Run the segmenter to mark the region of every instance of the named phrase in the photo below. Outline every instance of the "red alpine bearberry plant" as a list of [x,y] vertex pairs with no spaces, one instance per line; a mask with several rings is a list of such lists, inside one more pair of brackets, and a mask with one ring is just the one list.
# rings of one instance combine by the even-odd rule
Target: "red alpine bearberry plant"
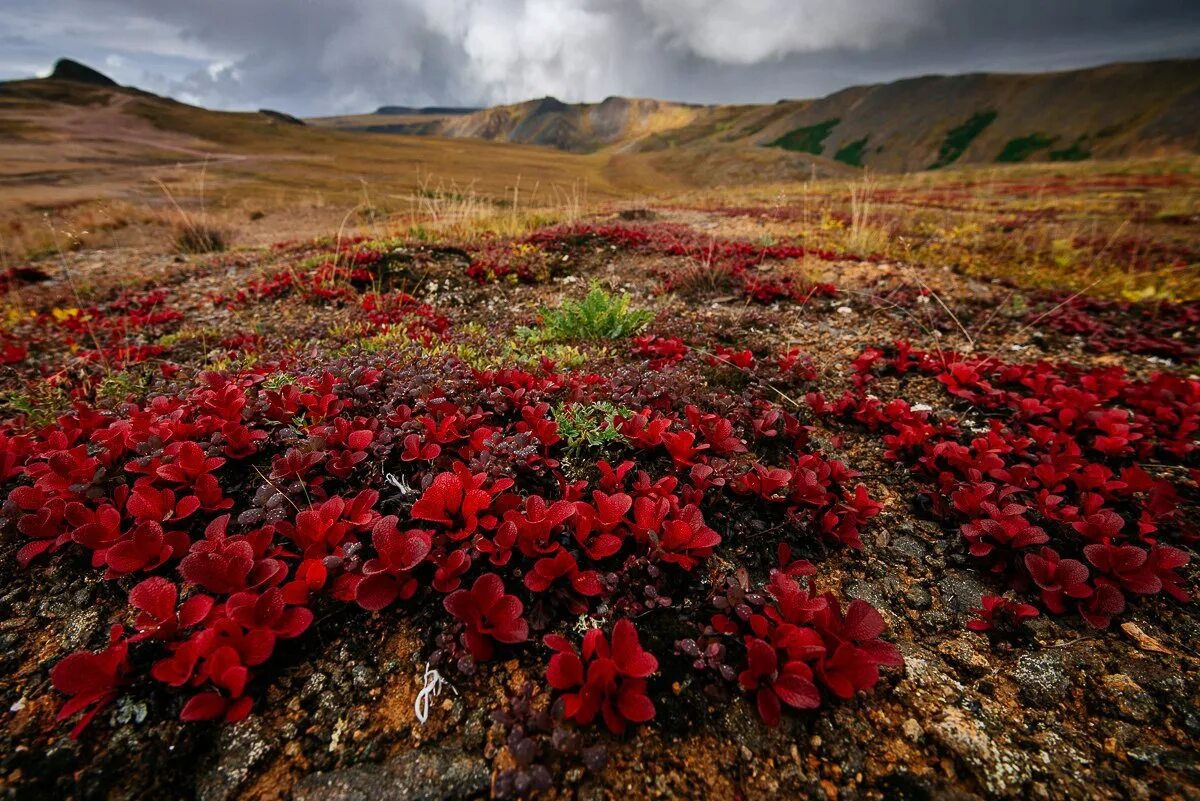
[[585,726],[600,718],[613,734],[623,734],[628,724],[644,723],[654,718],[656,708],[646,692],[646,679],[658,669],[657,659],[641,647],[637,630],[629,620],[622,618],[612,626],[611,641],[600,628],[590,629],[584,637],[581,652],[562,635],[547,634],[543,641],[554,653],[547,667],[547,680],[551,687],[561,692],[562,714],[565,719]]
[[1015,602],[1000,596],[986,595],[981,598],[982,607],[975,611],[977,616],[966,624],[970,630],[978,632],[993,632],[1000,635],[1012,635],[1024,621],[1037,618],[1040,614],[1037,608],[1029,604]]
[[901,667],[904,661],[896,647],[879,639],[886,627],[880,613],[863,600],[853,600],[844,610],[831,592],[816,596],[796,579],[816,573],[810,563],[792,560],[790,548],[782,543],[778,548],[779,564],[764,587],[752,588],[744,571],[725,577],[709,598],[718,611],[697,637],[678,641],[676,650],[693,659],[696,670],[714,671],[723,682],[735,682],[740,689],[752,696],[761,718],[768,726],[779,726],[784,706],[800,710],[817,709],[829,695],[843,700],[874,686],[880,678],[880,667]]
[[[658,333],[563,353],[576,367],[559,367],[551,350],[530,359],[461,333],[432,308],[388,286],[388,254],[364,241],[304,249],[304,262],[256,275],[236,292],[206,299],[222,317],[297,308],[339,320],[319,341],[338,356],[320,359],[291,332],[286,339],[258,330],[189,342],[188,316],[163,307],[173,294],[126,297],[53,322],[77,353],[58,377],[73,394],[54,420],[34,424],[28,416],[0,421],[1,521],[16,537],[15,559],[33,577],[90,569],[103,592],[123,596],[106,649],[67,654],[49,672],[78,737],[125,692],[186,722],[237,723],[274,698],[311,647],[341,633],[412,620],[423,640],[430,692],[455,669],[460,677],[508,671],[507,660],[536,661],[535,637],[552,649],[544,680],[513,704],[508,723],[512,794],[546,778],[540,752],[603,768],[605,740],[669,715],[663,693],[676,677],[661,675],[657,653],[698,624],[708,661],[730,687],[740,687],[773,726],[788,709],[810,709],[869,688],[899,657],[878,641],[883,625],[854,601],[843,613],[835,598],[788,585],[816,569],[782,549],[776,578],[754,590],[748,567],[736,603],[713,610],[705,601],[709,582],[726,560],[747,558],[761,578],[752,525],[781,530],[808,556],[843,546],[862,547],[861,533],[881,508],[852,469],[816,448],[812,428],[765,386],[800,388],[817,376],[802,352]],[[808,250],[721,240],[715,251],[734,288],[750,301],[801,304],[829,289],[800,280],[753,275],[760,263],[783,264]],[[678,261],[694,258],[699,242],[632,225],[545,231],[524,243],[555,260],[613,244]],[[568,442],[558,410],[578,406],[601,410],[599,444]],[[141,365],[146,391],[101,396],[102,370]],[[502,276],[513,260],[480,269],[492,247],[479,247],[472,277]],[[109,720],[119,726],[129,708],[120,703]],[[1116,558],[1113,581],[1128,572]]]
[[[1183,544],[1197,541],[1195,485],[1150,472],[1162,464],[1185,468],[1197,454],[1196,432],[1200,430],[1200,382],[1162,373],[1138,382],[1114,367],[1088,370],[1042,362],[1024,365],[920,352],[898,342],[891,352],[869,348],[856,362],[857,384],[866,388],[880,375],[926,374],[935,378],[969,416],[987,414],[988,423],[969,430],[963,420],[945,417],[939,422],[898,399],[886,404],[860,390],[831,405],[817,394],[808,399],[818,413],[838,415],[882,432],[888,456],[907,460],[915,472],[933,484],[927,498],[934,514],[957,527],[977,564],[1005,579],[1013,591],[1035,594],[1050,614],[1074,610],[1093,627],[1104,628],[1126,609],[1129,599],[1165,593],[1180,603],[1189,599],[1179,572],[1191,558],[1169,540]],[[994,629],[993,613],[1007,619],[1016,608],[1027,618],[1035,608],[991,595],[973,629]]]
[[468,651],[476,661],[486,661],[492,657],[495,643],[517,644],[527,640],[529,631],[527,622],[522,618],[523,605],[517,597],[506,593],[502,579],[493,572],[479,576],[470,589],[459,589],[445,597],[444,604],[446,610],[464,624],[463,641]]

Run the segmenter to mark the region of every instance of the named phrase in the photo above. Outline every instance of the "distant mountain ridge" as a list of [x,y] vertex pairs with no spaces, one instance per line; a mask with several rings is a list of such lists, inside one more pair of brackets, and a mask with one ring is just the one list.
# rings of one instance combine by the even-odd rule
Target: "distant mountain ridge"
[[599,103],[565,103],[551,97],[473,111],[404,109],[402,113],[318,119],[312,122],[352,130],[481,139],[548,146],[582,154],[610,148],[623,152],[650,152],[699,145],[735,145],[778,148],[839,161],[848,166],[898,171],[938,168],[957,163],[1008,163],[1039,160],[1062,161],[1147,155],[1163,152],[1200,152],[1200,59],[1113,64],[1078,70],[1026,74],[992,73],[918,77],[882,84],[851,87],[815,100],[786,100],[771,104],[703,106],[650,99],[611,97]]
[[278,111],[212,112],[130,87],[115,86],[108,77],[74,61],[62,60],[51,77],[0,82],[0,141],[86,142],[104,140],[125,146],[137,138],[158,141],[160,133],[172,138],[176,154],[221,147],[226,152],[319,153],[323,147],[352,146],[362,131],[387,135],[363,146],[421,161],[425,150],[446,163],[488,154],[480,169],[497,159],[563,165],[562,174],[591,174],[593,187],[608,186],[613,193],[662,191],[665,187],[730,186],[803,180],[816,176],[853,175],[862,169],[902,172],[959,165],[1165,156],[1200,153],[1200,59],[1133,63],[1054,73],[930,76],[846,89],[817,100],[786,100],[768,104],[706,106],[642,98],[611,97],[597,103],[566,103],[551,97],[473,111],[465,108],[385,106],[376,113],[302,121]]
[[439,106],[417,107],[386,105],[378,108],[372,114],[379,115],[462,115],[480,111],[482,107],[447,107]]

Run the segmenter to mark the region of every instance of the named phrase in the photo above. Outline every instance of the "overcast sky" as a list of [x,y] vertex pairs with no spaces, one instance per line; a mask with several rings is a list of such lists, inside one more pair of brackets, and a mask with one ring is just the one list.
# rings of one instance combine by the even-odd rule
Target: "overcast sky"
[[102,70],[119,82],[214,108],[245,109],[268,107],[303,115],[367,111],[381,105],[483,105],[551,95],[570,101],[597,100],[616,94],[705,102],[759,102],[819,96],[850,85],[932,73],[956,73],[982,70],[1037,71],[1110,62],[1200,55],[1200,0],[0,0],[0,79],[46,74],[55,59],[67,55]]

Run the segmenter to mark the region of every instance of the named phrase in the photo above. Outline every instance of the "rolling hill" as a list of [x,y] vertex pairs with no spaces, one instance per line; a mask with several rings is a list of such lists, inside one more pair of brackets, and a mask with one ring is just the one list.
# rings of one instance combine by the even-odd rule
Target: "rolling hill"
[[852,87],[816,100],[788,100],[769,105],[701,106],[647,99],[611,97],[599,103],[567,104],[550,97],[468,113],[441,114],[367,115],[312,120],[316,124],[354,130],[385,130],[395,133],[492,140],[549,146],[581,154],[607,149],[625,152],[653,152],[700,145],[773,147],[886,171],[908,171],[961,164],[1061,161],[1153,155],[1164,151],[1200,151],[1200,61],[1194,60],[1115,64],[1080,70],[1032,74],[978,74],[920,77],[883,84]]
[[520,103],[473,110],[410,109],[386,106],[372,114],[312,119],[313,124],[348,130],[495,140],[547,146],[578,153],[592,152],[607,146],[620,146],[660,132],[680,130],[711,111],[711,107],[676,103],[644,98],[610,97],[599,103],[566,104],[551,96]]
[[922,78],[847,89],[822,99],[736,106],[699,106],[648,99],[611,98],[596,104],[566,104],[550,98],[486,109],[383,107],[373,114],[301,121],[281,111],[214,112],[116,83],[84,65],[63,60],[49,78],[0,82],[0,238],[7,241],[0,251],[23,252],[53,245],[51,233],[28,225],[32,214],[52,214],[71,232],[136,228],[142,219],[159,226],[183,213],[220,214],[238,228],[269,213],[273,234],[341,225],[346,214],[409,214],[430,206],[464,204],[482,213],[579,205],[583,198],[595,201],[637,199],[861,174],[861,167],[899,173],[946,166],[1153,156],[1200,152],[1200,61],[1180,61],[1113,65],[1094,69],[1036,75],[974,75]]
[[[586,131],[579,133],[543,102],[530,104],[518,142],[501,141],[514,116],[501,109],[484,110],[384,108],[374,119],[424,120],[409,133],[442,133],[437,137],[364,132],[350,125],[308,124],[280,111],[232,112],[207,110],[116,83],[84,65],[64,61],[50,77],[0,83],[0,213],[69,206],[101,198],[164,202],[164,185],[190,197],[202,189],[208,205],[222,207],[354,206],[367,194],[383,205],[399,207],[435,187],[488,200],[510,202],[516,192],[525,203],[581,192],[595,199],[615,199],[728,184],[763,183],[853,172],[816,155],[704,140],[684,150],[628,152],[621,148],[578,154],[591,139],[619,144],[627,135],[648,136],[662,130],[681,130],[698,110],[652,101],[614,101],[588,109]],[[449,119],[463,126],[449,131],[434,130]],[[550,141],[560,142],[560,148],[532,146]],[[481,119],[491,128],[475,135]]]

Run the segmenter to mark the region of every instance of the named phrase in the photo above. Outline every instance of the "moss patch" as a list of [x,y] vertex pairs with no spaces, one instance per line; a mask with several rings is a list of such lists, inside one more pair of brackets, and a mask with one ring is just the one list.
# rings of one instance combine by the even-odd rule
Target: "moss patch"
[[1014,138],[1008,141],[995,160],[999,163],[1012,163],[1023,162],[1039,150],[1043,150],[1051,146],[1059,138],[1055,136],[1049,136],[1039,133],[1033,133],[1026,136]]
[[818,155],[822,154],[825,140],[841,120],[838,118],[833,118],[814,125],[795,129],[771,142],[769,146],[778,147],[793,151],[810,153]]
[[864,166],[862,160],[864,152],[869,136],[864,136],[863,138],[847,144],[840,148],[834,156],[835,160],[854,166],[860,167]]
[[1077,139],[1068,147],[1050,152],[1049,156],[1051,161],[1065,161],[1070,162],[1088,160],[1091,156],[1091,151],[1085,147],[1087,136],[1082,136]]
[[959,158],[975,138],[987,128],[997,117],[997,112],[993,111],[978,112],[960,125],[952,129],[948,132],[941,145],[937,160],[930,165],[930,169],[935,169],[949,165]]

